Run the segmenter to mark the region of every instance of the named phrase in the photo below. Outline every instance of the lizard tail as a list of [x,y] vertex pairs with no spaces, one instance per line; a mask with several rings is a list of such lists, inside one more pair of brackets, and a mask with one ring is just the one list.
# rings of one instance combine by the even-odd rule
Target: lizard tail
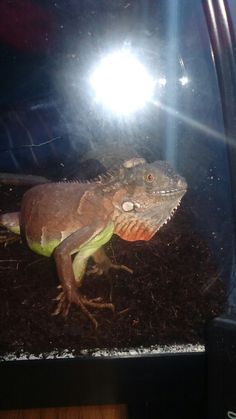
[[20,224],[19,217],[20,213],[18,212],[12,212],[14,213],[9,213],[1,214],[0,217],[0,225],[4,226],[5,227],[10,231],[14,233],[19,235],[20,233]]
[[35,186],[41,184],[49,183],[52,181],[42,176],[32,175],[23,174],[5,173],[0,173],[0,184],[14,185],[18,185]]

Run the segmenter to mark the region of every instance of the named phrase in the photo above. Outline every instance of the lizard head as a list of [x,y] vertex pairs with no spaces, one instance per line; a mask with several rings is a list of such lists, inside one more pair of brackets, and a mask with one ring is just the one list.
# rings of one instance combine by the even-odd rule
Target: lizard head
[[142,240],[148,240],[171,218],[178,207],[187,189],[187,184],[184,178],[177,174],[171,166],[166,161],[156,161],[152,163],[147,163],[143,158],[133,158],[123,163],[119,170],[118,176],[106,187],[113,189],[112,200],[114,211],[113,220],[115,224],[115,233],[124,239],[129,241]]

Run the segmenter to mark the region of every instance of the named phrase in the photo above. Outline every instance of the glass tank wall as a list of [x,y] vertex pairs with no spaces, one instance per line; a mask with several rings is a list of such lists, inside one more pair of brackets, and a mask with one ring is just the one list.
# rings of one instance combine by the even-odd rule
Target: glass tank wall
[[[14,240],[14,236],[3,228],[1,232],[0,292],[4,303],[1,309],[0,351],[2,356],[13,353],[18,355],[24,352],[36,354],[68,351],[76,355],[83,350],[146,348],[167,348],[191,344],[191,350],[204,344],[203,333],[205,322],[234,304],[231,279],[233,270],[234,240],[231,181],[220,90],[207,26],[201,1],[178,0],[134,1],[62,1],[58,2],[21,0],[11,3],[3,0],[0,5],[0,43],[2,62],[0,70],[2,85],[0,123],[0,172],[41,175],[53,181],[71,181],[63,185],[68,189],[72,182],[91,180],[135,159],[144,158],[149,164],[159,160],[167,161],[175,171],[186,179],[188,190],[173,217],[149,240],[123,240],[115,235],[104,247],[113,263],[127,266],[133,271],[110,269],[107,275],[86,274],[81,291],[87,298],[114,304],[114,311],[92,307],[88,309],[99,325],[95,330],[94,325],[79,307],[73,303],[66,318],[52,315],[56,305],[58,279],[53,258],[44,258],[31,252],[24,241]],[[12,185],[1,185],[1,213],[20,210],[20,204],[23,194],[29,187]],[[93,204],[93,219],[99,219],[98,205]],[[62,197],[60,205],[70,208]],[[114,188],[123,189],[122,180]],[[83,225],[90,223],[84,216]]]

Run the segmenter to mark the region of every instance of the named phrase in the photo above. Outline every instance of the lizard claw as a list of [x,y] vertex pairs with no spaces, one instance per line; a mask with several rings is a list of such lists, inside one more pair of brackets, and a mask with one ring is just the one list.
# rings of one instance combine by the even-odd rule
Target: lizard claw
[[112,268],[118,270],[120,270],[118,269],[124,270],[130,273],[131,274],[133,274],[133,270],[125,265],[121,264],[122,265],[113,264],[112,262],[111,267]]
[[69,312],[71,303],[67,300],[65,295],[64,291],[63,291],[59,293],[58,296],[54,299],[53,300],[58,302],[56,309],[53,311],[52,315],[55,316],[61,314],[64,316],[62,317],[67,317],[67,316]]
[[111,303],[102,303],[100,298],[88,300],[85,296],[80,295],[79,292],[73,293],[69,299],[66,294],[63,290],[54,300],[58,302],[57,306],[52,315],[57,315],[62,314],[66,318],[70,309],[71,303],[74,303],[78,305],[85,315],[89,318],[96,328],[98,327],[97,321],[87,308],[87,307],[93,307],[99,309],[111,309],[114,313],[114,305]]
[[92,273],[93,274],[102,275],[103,273],[107,274],[110,269],[123,270],[124,270],[132,274],[133,270],[126,266],[127,265],[113,263],[108,256],[107,256],[102,248],[99,248],[92,256],[95,263],[95,264],[92,268],[88,273],[90,274]]
[[95,274],[99,276],[103,275],[104,273],[107,274],[110,269],[123,270],[124,270],[130,273],[131,274],[133,274],[133,270],[126,266],[127,265],[118,264],[114,264],[111,262],[107,264],[101,263],[97,263],[89,270],[87,272],[88,275]]
[[5,230],[1,230],[0,233],[0,244],[3,244],[5,248],[6,247],[10,244],[14,243],[21,240],[21,237],[17,235]]
[[97,265],[94,265],[91,269],[87,270],[87,275],[95,274],[99,276],[101,276],[103,273],[104,272],[102,268],[96,264]]

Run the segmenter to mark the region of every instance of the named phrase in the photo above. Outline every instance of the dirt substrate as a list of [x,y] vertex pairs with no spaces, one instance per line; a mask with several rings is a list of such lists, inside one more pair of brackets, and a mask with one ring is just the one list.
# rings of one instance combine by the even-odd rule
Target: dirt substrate
[[[86,276],[81,291],[89,298],[101,297],[105,301],[112,301],[115,306],[115,313],[108,310],[92,310],[99,324],[97,331],[90,321],[80,311],[78,307],[72,307],[67,318],[51,315],[56,306],[55,298],[58,294],[58,281],[53,259],[43,258],[32,253],[25,244],[19,241],[6,245],[0,244],[0,356],[13,352],[18,356],[22,351],[37,355],[54,351],[61,353],[66,349],[78,355],[82,349],[109,348],[125,349],[143,346],[148,348],[150,345],[204,343],[204,326],[206,321],[223,311],[225,297],[222,283],[218,277],[213,263],[211,254],[206,244],[187,222],[183,204],[171,221],[149,242],[128,243],[115,236],[106,248],[108,254],[114,261],[128,266],[134,270],[133,274],[123,271],[111,271],[107,277]],[[16,210],[19,206],[23,188],[11,188],[0,186],[1,211]]]

